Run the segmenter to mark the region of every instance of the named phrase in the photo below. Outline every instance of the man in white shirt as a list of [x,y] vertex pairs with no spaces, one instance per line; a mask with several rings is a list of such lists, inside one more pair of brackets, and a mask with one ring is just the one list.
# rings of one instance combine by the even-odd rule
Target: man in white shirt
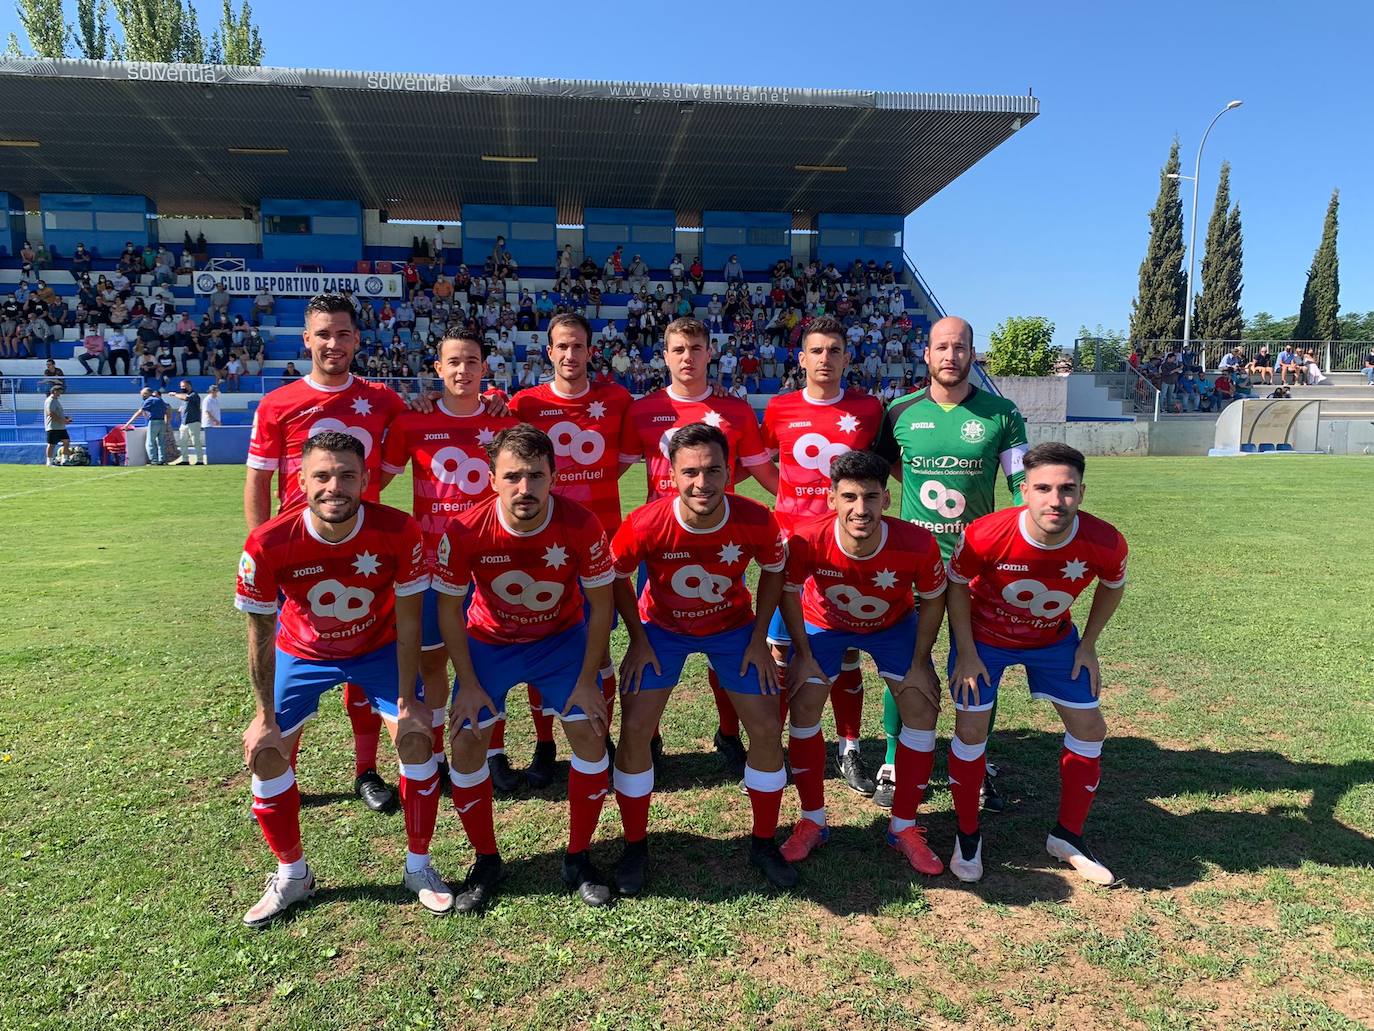
[[505,357],[499,349],[493,351],[488,355],[487,362],[488,374],[493,386],[502,389],[507,389],[509,385],[508,376],[508,366]]
[[217,384],[210,386],[204,399],[202,415],[203,425],[207,427],[219,427],[223,425],[220,395],[220,390]]
[[732,347],[728,345],[718,359],[720,377],[722,382],[734,379],[733,375],[737,366],[737,358]]

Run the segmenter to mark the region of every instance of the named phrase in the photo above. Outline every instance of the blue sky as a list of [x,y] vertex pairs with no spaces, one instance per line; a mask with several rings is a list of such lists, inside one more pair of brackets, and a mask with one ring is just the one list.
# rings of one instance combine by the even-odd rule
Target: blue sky
[[[1181,2],[893,4],[876,7],[840,3],[645,5],[499,4],[409,5],[404,19],[380,19],[376,3],[260,3],[256,8],[271,65],[922,91],[1023,94],[1031,86],[1042,104],[1040,117],[915,213],[907,222],[907,248],[946,307],[973,320],[979,341],[1007,315],[1044,314],[1057,324],[1060,343],[1070,342],[1081,324],[1126,329],[1158,178],[1172,136],[1180,136],[1186,173],[1210,117],[1234,97],[1246,103],[1217,123],[1203,157],[1198,260],[1222,158],[1231,160],[1233,196],[1241,205],[1245,239],[1245,311],[1295,312],[1332,187],[1342,188],[1340,248],[1343,310],[1374,308],[1374,146],[1370,126],[1369,40],[1374,38],[1374,5],[1363,3]],[[3,5],[0,34],[18,29],[11,4]],[[215,23],[217,5],[200,3],[203,27]],[[1185,218],[1192,184],[1184,183]]]

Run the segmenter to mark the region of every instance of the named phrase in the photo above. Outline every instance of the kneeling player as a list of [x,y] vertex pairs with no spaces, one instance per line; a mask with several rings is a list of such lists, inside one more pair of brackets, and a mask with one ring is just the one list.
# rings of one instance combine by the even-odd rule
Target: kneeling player
[[[882,514],[890,502],[887,462],[870,451],[849,451],[833,460],[828,500],[830,515],[798,525],[788,540],[787,574],[782,610],[796,653],[788,669],[791,687],[789,756],[803,814],[780,851],[788,861],[797,862],[828,839],[824,797],[825,746],[819,723],[831,683],[841,672],[845,654],[852,649],[869,653],[899,706],[902,722],[895,765],[895,792],[887,840],[921,873],[937,876],[945,867],[929,848],[915,817],[932,768],[940,687],[930,656],[944,616],[945,571],[938,543],[927,529]],[[917,613],[914,595],[922,598]]]
[[[451,521],[437,545],[434,573],[439,598],[439,624],[457,673],[450,712],[452,797],[477,859],[455,901],[459,912],[477,911],[493,898],[503,870],[493,825],[492,786],[487,759],[488,740],[512,686],[528,682],[538,684],[546,715],[560,717],[573,752],[568,779],[570,835],[561,875],[589,906],[604,906],[611,898],[604,878],[591,864],[587,851],[608,792],[607,709],[598,681],[598,669],[608,645],[611,617],[611,556],[606,536],[595,516],[574,501],[550,496],[555,466],[554,445],[544,433],[526,424],[499,432],[489,446],[493,497]],[[465,630],[461,601],[475,584]],[[584,597],[590,614],[584,619]]]
[[[1078,510],[1084,493],[1084,456],[1061,442],[1032,447],[1025,456],[1024,505],[981,517],[969,525],[950,559],[948,602],[951,623],[950,686],[956,705],[955,735],[950,741],[949,772],[958,823],[958,840],[949,866],[962,881],[978,881],[983,873],[979,827],[979,791],[985,772],[985,750],[989,718],[1004,669],[1015,664],[1025,666],[1032,697],[1052,701],[1066,729],[1060,760],[1061,792],[1058,821],[1048,837],[1046,849],[1091,882],[1113,884],[1113,874],[1084,843],[1081,832],[1100,779],[1100,756],[1107,729],[1099,708],[1100,675],[1095,643],[1123,598],[1128,547],[1120,532],[1104,521]],[[1096,576],[1099,581],[1081,639],[1068,613],[1074,600]]]
[[[631,640],[621,667],[621,733],[616,752],[615,791],[624,826],[625,848],[615,870],[620,894],[632,897],[642,889],[647,859],[647,821],[654,778],[650,742],[688,655],[706,654],[749,734],[744,780],[754,815],[750,859],[775,886],[790,887],[796,883],[796,872],[781,855],[774,840],[786,775],[783,765],[776,668],[766,641],[767,625],[780,600],[786,551],[776,520],[766,506],[726,492],[731,462],[726,436],[715,426],[696,422],[675,431],[667,446],[674,494],[649,503],[631,513],[614,536],[615,602]],[[757,617],[742,576],[751,558],[760,565]],[[642,561],[647,567],[646,585],[637,603],[629,581]]]
[[[239,565],[235,605],[248,614],[249,665],[258,712],[244,735],[244,758],[252,773],[253,810],[279,865],[260,901],[243,916],[246,925],[261,928],[315,892],[315,877],[304,860],[299,828],[300,797],[293,763],[302,726],[317,713],[320,696],[345,681],[360,685],[384,721],[400,755],[400,786],[408,845],[404,883],[432,913],[450,911],[454,896],[430,863],[428,853],[438,808],[438,765],[433,753],[430,710],[417,695],[421,596],[429,584],[420,526],[403,511],[361,500],[368,481],[362,442],[348,434],[329,430],[304,442],[298,479],[308,507],[295,507],[258,526],[248,537]],[[278,590],[284,597],[278,623]]]

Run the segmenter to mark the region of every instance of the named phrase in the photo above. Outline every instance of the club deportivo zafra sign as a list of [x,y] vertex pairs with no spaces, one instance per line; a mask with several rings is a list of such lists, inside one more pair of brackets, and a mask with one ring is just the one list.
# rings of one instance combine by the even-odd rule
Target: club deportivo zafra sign
[[255,296],[265,289],[274,296],[314,296],[321,293],[349,291],[356,295],[366,297],[396,297],[402,294],[402,276],[394,274],[252,272],[217,272],[203,271],[194,275],[194,288],[197,295],[207,295],[215,292],[223,284],[228,293],[237,296]]

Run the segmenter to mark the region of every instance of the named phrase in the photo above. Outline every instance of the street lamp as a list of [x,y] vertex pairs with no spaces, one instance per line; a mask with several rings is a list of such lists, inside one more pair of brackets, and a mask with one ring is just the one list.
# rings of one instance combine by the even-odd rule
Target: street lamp
[[1197,151],[1194,175],[1190,177],[1176,173],[1170,174],[1170,178],[1179,179],[1191,179],[1193,186],[1192,206],[1190,224],[1190,235],[1187,260],[1187,291],[1185,305],[1185,321],[1183,329],[1183,350],[1188,351],[1191,337],[1191,320],[1193,308],[1194,289],[1193,284],[1195,239],[1196,235],[1200,164],[1203,149],[1212,128],[1222,115],[1243,105],[1241,100],[1233,100],[1214,116],[1203,135]]

